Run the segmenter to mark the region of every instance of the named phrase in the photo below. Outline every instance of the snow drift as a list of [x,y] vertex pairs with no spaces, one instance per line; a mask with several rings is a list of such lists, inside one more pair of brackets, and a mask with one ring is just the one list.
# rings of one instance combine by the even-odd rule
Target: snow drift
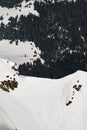
[[[86,130],[87,128],[87,100],[86,102],[87,96],[87,74],[86,72],[78,71],[77,72],[73,74],[58,80],[45,79],[41,78],[26,77],[22,76],[18,76],[16,71],[11,68],[15,64],[11,62],[6,60],[0,59],[0,82],[6,80],[11,77],[14,78],[14,73],[15,75],[15,79],[17,80],[18,84],[18,88],[14,88],[16,89],[14,91],[6,92],[0,89],[0,130],[16,130],[14,129],[21,130]],[[6,76],[9,75],[9,77]]]

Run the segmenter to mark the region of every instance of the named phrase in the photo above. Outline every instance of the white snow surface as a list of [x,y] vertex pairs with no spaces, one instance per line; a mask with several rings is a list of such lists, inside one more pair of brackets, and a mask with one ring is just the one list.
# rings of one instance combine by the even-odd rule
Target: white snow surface
[[[18,87],[14,91],[10,91],[10,93],[4,91],[0,89],[0,130],[16,130],[14,129],[21,130],[86,130],[87,128],[87,73],[82,71],[77,71],[77,72],[73,74],[57,80],[46,79],[42,78],[37,78],[22,76],[15,75],[15,78],[18,82]],[[13,78],[15,73],[16,73],[12,68],[13,64],[15,63],[6,60],[0,59],[0,81],[3,81],[7,79],[6,76],[9,75]],[[77,85],[82,85],[81,90],[79,91],[75,90],[72,86],[76,84]],[[66,103],[71,100],[73,91],[74,91],[73,99],[71,104],[67,106],[66,107]]]
[[35,10],[34,9],[34,0],[29,0],[27,3],[25,0],[21,3],[21,7],[15,7],[8,9],[10,8],[2,7],[0,5],[0,18],[2,15],[3,19],[4,20],[0,20],[0,24],[1,23],[3,22],[6,26],[8,24],[9,20],[10,17],[14,17],[14,19],[17,15],[18,17],[18,21],[21,15],[26,16],[30,14],[32,14],[38,16],[39,16],[39,13]]
[[32,62],[38,59],[40,59],[43,64],[44,62],[43,58],[42,60],[40,56],[41,52],[39,49],[39,48],[36,47],[34,43],[35,42],[30,41],[29,43],[28,41],[24,42],[18,41],[18,45],[15,44],[15,42],[11,44],[9,42],[11,41],[7,40],[4,40],[0,41],[0,57],[4,59],[7,59],[16,63],[17,65],[29,62],[32,63],[34,63]]

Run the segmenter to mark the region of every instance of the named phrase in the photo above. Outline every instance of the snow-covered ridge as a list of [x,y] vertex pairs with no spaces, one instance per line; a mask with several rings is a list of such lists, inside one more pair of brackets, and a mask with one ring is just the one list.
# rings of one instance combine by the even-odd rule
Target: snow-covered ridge
[[27,2],[24,0],[21,4],[21,6],[19,7],[15,7],[8,9],[10,8],[2,7],[0,5],[0,17],[2,17],[2,19],[0,21],[1,24],[3,22],[5,25],[8,24],[9,20],[10,17],[14,17],[14,19],[17,15],[18,17],[18,21],[21,15],[22,15],[26,16],[30,14],[35,14],[33,15],[39,16],[38,12],[35,10],[34,9],[34,0],[31,0]]
[[[87,100],[86,102],[87,96],[87,73],[82,71],[78,71],[75,73],[66,77],[56,80],[37,78],[30,77],[20,76],[17,75],[15,70],[12,69],[13,63],[7,60],[0,59],[0,81],[6,80],[6,75],[10,75],[11,77],[15,74],[16,74],[15,78],[18,82],[18,87],[14,91],[10,91],[10,93],[4,91],[0,89],[0,129],[3,130],[16,130],[14,129],[23,130],[86,130],[87,126]],[[72,101],[70,104],[66,104],[70,101]],[[72,100],[72,99],[72,95],[74,99]],[[79,85],[81,86],[79,89]],[[74,92],[74,96],[73,94],[73,90]]]

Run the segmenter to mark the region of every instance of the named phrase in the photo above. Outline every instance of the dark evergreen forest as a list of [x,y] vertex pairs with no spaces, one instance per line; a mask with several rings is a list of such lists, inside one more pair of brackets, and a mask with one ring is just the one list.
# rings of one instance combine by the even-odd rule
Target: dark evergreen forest
[[[19,21],[17,21],[17,17],[15,18],[11,17],[9,22],[8,25],[4,25],[2,21],[2,23],[0,27],[0,40],[5,39],[9,39],[11,44],[12,44],[14,40],[18,45],[18,40],[25,42],[26,41],[33,41],[36,45],[36,46],[40,48],[41,52],[41,56],[44,60],[45,62],[43,65],[40,60],[34,61],[33,65],[30,63],[23,64],[19,66],[19,73],[23,75],[33,76],[49,78],[55,79],[60,78],[67,75],[79,70],[87,71],[87,1],[85,0],[77,0],[75,3],[74,1],[68,2],[68,0],[61,1],[59,2],[55,0],[55,2],[45,0],[45,2],[35,1],[34,6],[35,10],[37,10],[40,15],[39,17],[31,14],[26,17],[25,16],[21,16]],[[23,0],[7,0],[8,1],[13,1],[13,4],[9,5],[8,2],[6,3],[6,0],[1,0],[0,1],[0,5],[2,5],[2,7],[4,2],[6,5],[5,6],[10,8],[21,2]],[[3,22],[3,17],[2,20]]]
[[18,6],[23,0],[0,0],[0,6],[4,7],[11,8]]

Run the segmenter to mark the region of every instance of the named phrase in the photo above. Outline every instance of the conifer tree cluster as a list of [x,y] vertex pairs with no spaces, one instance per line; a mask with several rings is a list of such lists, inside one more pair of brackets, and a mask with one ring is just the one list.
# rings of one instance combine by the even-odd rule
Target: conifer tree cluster
[[16,87],[17,89],[18,83],[16,80],[3,80],[5,81],[1,81],[0,86],[0,87],[3,91],[10,92],[10,90],[14,90]]

